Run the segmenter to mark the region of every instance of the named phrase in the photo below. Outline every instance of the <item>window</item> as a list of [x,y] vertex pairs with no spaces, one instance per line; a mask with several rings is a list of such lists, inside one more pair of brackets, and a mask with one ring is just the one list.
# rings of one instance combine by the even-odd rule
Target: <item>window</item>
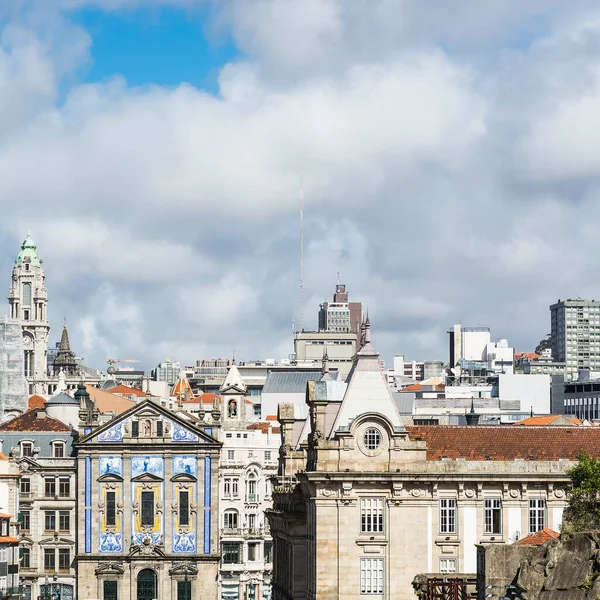
[[234,450],[228,450],[227,453],[227,459],[229,460],[233,460],[235,456],[235,454]]
[[271,541],[265,541],[264,546],[264,562],[267,563],[272,563],[273,555],[273,542]]
[[29,457],[33,456],[33,443],[31,442],[21,442],[21,455],[25,457]]
[[44,571],[55,571],[55,550],[46,548],[44,551]]
[[143,491],[141,494],[141,526],[154,526],[154,492]]
[[61,458],[65,456],[64,443],[62,442],[54,442],[53,447],[53,456],[56,457]]
[[189,525],[189,493],[186,489],[185,491],[181,490],[179,493],[179,524],[185,526]]
[[117,581],[111,580],[105,580],[103,583],[103,600],[118,600],[117,591]]
[[31,306],[31,283],[23,283],[23,306],[27,306],[27,307]]
[[252,530],[256,529],[256,515],[254,514],[249,514],[248,517],[248,528]]
[[31,492],[31,482],[29,478],[22,478],[20,482],[20,493],[23,495],[29,495]]
[[361,523],[360,528],[361,533],[384,532],[384,518],[383,514],[384,506],[384,502],[383,498],[360,498]]
[[59,558],[59,571],[68,571],[70,568],[70,550],[67,548],[61,548],[58,550]]
[[364,443],[365,447],[369,450],[374,450],[378,448],[381,442],[381,435],[380,431],[376,428],[368,428],[364,434]]
[[161,421],[157,421],[156,424],[156,433],[157,437],[163,437],[163,422]]
[[259,544],[254,542],[248,544],[248,561],[252,561],[253,562],[258,560],[258,550]]
[[29,320],[30,316],[30,310],[28,309],[24,309],[24,320]]
[[224,479],[224,483],[223,492],[225,497],[231,497],[231,478],[226,478]]
[[21,511],[21,531],[25,531],[26,532],[30,531],[30,511]]
[[45,481],[45,497],[54,497],[56,494],[56,483],[54,478],[46,478]]
[[237,478],[233,478],[231,483],[232,489],[232,496],[235,498],[239,497],[239,479]]
[[106,526],[116,526],[116,491],[106,491]]
[[257,489],[257,481],[255,473],[252,472],[248,474],[246,484],[246,502],[258,502],[259,500]]
[[270,461],[271,459],[271,451],[265,451],[264,453],[264,457],[265,461]]
[[384,590],[383,584],[384,580],[384,559],[380,558],[362,558],[360,561],[360,580],[361,594],[365,594],[382,595]]
[[440,499],[440,533],[445,534],[456,533],[456,498]]
[[54,531],[56,528],[56,516],[55,511],[44,511],[44,527],[45,531]]
[[237,529],[238,525],[238,511],[231,509],[225,511],[224,516],[224,527],[231,529]]
[[132,421],[131,424],[131,433],[132,437],[138,437],[139,435],[139,422],[137,421]]
[[67,533],[70,529],[70,512],[61,510],[59,513],[59,530]]
[[485,521],[485,534],[502,534],[502,510],[501,499],[485,499],[484,505]]
[[64,498],[68,498],[70,495],[70,482],[69,478],[59,478],[59,496]]
[[241,544],[234,542],[224,542],[223,545],[222,559],[224,564],[241,564]]
[[31,564],[31,553],[30,548],[25,547],[21,547],[20,550],[20,559],[21,557],[20,564],[21,568],[30,568]]
[[191,600],[192,596],[191,595],[191,581],[177,581],[177,600]]
[[440,559],[439,566],[439,573],[456,573],[456,559],[452,558],[444,558]]
[[545,499],[531,499],[529,502],[529,533],[534,533],[544,528],[545,527],[546,505]]

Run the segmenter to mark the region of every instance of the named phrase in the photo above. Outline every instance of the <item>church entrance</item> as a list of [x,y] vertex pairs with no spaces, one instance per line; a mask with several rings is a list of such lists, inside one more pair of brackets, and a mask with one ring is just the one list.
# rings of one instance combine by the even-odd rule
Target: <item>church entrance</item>
[[152,600],[157,598],[157,584],[155,571],[151,569],[144,569],[138,574],[137,581],[137,600]]

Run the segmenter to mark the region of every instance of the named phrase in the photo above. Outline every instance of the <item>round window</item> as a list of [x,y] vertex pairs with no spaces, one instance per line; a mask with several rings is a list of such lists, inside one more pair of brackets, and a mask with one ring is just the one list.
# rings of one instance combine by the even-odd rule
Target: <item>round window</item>
[[368,428],[364,434],[364,445],[366,449],[370,450],[374,450],[378,448],[381,442],[381,435],[380,431],[376,428]]

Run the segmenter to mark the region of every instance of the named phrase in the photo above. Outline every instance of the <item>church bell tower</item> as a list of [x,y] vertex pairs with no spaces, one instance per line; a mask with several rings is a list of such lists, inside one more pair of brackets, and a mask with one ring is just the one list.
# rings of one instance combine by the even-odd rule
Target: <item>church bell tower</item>
[[46,389],[47,358],[48,340],[50,327],[47,316],[47,291],[45,285],[45,278],[42,262],[37,252],[35,244],[28,233],[15,262],[12,273],[12,280],[8,298],[9,304],[10,317],[19,321],[22,327],[24,359],[24,373],[29,385],[29,393],[45,393]]

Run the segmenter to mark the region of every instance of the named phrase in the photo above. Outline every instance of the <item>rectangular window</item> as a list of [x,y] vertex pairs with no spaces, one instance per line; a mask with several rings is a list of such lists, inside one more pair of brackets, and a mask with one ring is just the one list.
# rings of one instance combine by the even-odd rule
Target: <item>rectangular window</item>
[[544,528],[545,528],[546,514],[546,503],[545,499],[529,499],[529,534],[534,533]]
[[445,534],[452,534],[456,533],[456,499],[450,498],[445,499],[440,499],[440,533]]
[[141,492],[141,522],[142,526],[154,526],[154,492]]
[[138,437],[139,435],[139,422],[137,421],[132,421],[131,424],[131,433],[132,437]]
[[20,554],[21,558],[20,563],[21,568],[30,568],[31,564],[31,553],[29,548],[25,547],[21,547],[20,550]]
[[235,454],[234,450],[228,450],[227,453],[227,459],[229,460],[233,460],[235,456]]
[[24,495],[29,495],[31,492],[31,483],[29,478],[22,478],[20,482],[20,493]]
[[26,457],[30,457],[33,456],[33,443],[31,442],[22,442],[21,445],[21,452],[22,456]]
[[30,531],[30,511],[22,511],[21,514],[21,531],[27,532]]
[[31,307],[31,283],[23,283],[23,306]]
[[191,581],[177,581],[177,600],[191,600],[192,596],[191,595]]
[[224,542],[223,545],[222,559],[224,564],[241,564],[241,544],[233,542]]
[[45,531],[54,531],[56,528],[56,515],[55,511],[44,511],[44,527]]
[[259,544],[257,543],[253,542],[248,544],[248,561],[252,561],[253,562],[258,560],[258,548]]
[[360,561],[360,580],[361,594],[380,595],[384,593],[384,558],[362,558]]
[[66,498],[70,497],[70,479],[68,478],[59,478],[59,496],[63,498]]
[[271,451],[265,451],[264,454],[265,461],[270,461],[271,459]]
[[54,453],[53,453],[55,458],[56,457],[60,458],[64,457],[64,444],[62,443],[55,443],[53,446]]
[[70,529],[70,512],[61,510],[59,513],[59,530],[63,532],[68,532]]
[[103,583],[103,600],[118,600],[117,591],[117,581],[105,580]]
[[54,478],[46,478],[45,481],[45,497],[54,497],[56,494],[56,483]]
[[231,496],[231,479],[229,478],[225,478],[224,481],[224,496],[228,498],[229,497]]
[[271,541],[265,541],[264,546],[264,562],[267,563],[272,563],[273,557],[273,542]]
[[232,481],[232,496],[235,498],[239,496],[239,479],[237,478],[233,478]]
[[237,529],[238,525],[238,514],[236,510],[227,510],[224,514],[224,527],[230,529]]
[[70,549],[61,548],[58,550],[59,558],[59,571],[68,571],[70,568]]
[[106,526],[116,526],[116,491],[106,491]]
[[496,534],[500,535],[502,532],[502,510],[501,499],[485,499],[484,504],[485,530],[485,534]]
[[54,548],[50,549],[46,548],[44,551],[44,571],[55,571],[55,552]]
[[179,524],[185,526],[189,525],[189,491],[179,491]]
[[440,559],[439,566],[439,573],[456,573],[456,559],[452,558],[444,558]]
[[161,421],[157,421],[156,424],[156,433],[157,437],[162,437],[163,435],[163,422]]
[[254,514],[249,514],[248,517],[248,528],[252,530],[256,529],[256,515]]
[[380,533],[384,531],[384,502],[383,498],[360,498],[361,524],[361,533],[371,533],[375,532]]

